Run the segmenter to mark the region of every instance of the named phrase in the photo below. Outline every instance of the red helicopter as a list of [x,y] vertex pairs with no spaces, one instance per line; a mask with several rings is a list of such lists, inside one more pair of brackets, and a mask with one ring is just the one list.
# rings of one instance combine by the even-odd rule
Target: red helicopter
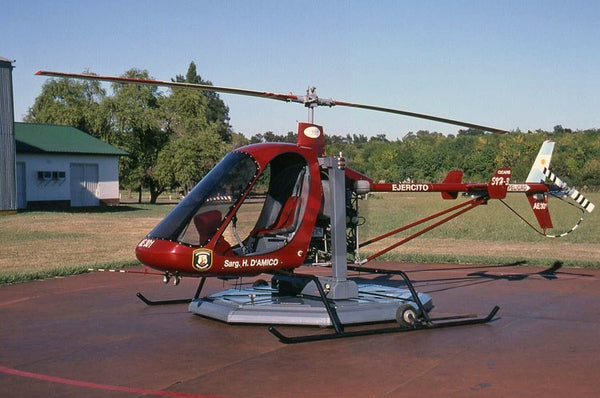
[[[415,291],[408,277],[401,271],[383,270],[365,267],[365,263],[493,199],[503,200],[508,193],[521,193],[527,196],[540,228],[539,233],[551,237],[562,236],[575,229],[583,218],[569,231],[560,235],[550,235],[545,232],[553,227],[548,207],[548,196],[569,197],[581,211],[592,211],[595,207],[576,190],[569,187],[549,170],[554,142],[544,142],[525,183],[512,183],[510,168],[499,168],[487,183],[464,183],[462,170],[452,170],[441,183],[379,183],[346,166],[344,156],[331,157],[325,156],[323,127],[313,123],[314,109],[319,106],[343,106],[404,115],[497,133],[507,133],[503,130],[460,121],[394,109],[319,98],[314,88],[308,88],[306,95],[283,94],[217,86],[131,78],[39,71],[37,75],[192,89],[258,97],[303,104],[308,110],[308,123],[298,123],[298,143],[261,143],[239,148],[226,155],[137,246],[136,255],[140,262],[161,272],[166,283],[173,279],[176,285],[183,276],[202,278],[190,307],[191,312],[232,323],[312,324],[334,326],[335,333],[286,338],[272,326],[269,330],[284,342],[298,342],[370,334],[487,322],[493,318],[498,306],[484,318],[455,317],[438,320],[429,317],[431,298]],[[443,199],[456,199],[461,192],[468,200],[367,241],[358,243],[359,208],[357,199],[371,192],[440,192]],[[227,291],[222,294],[199,298],[206,277],[238,277],[265,273],[274,275],[270,286],[256,286],[248,290]],[[387,287],[360,286],[346,276],[349,269],[367,272],[395,274],[402,276],[408,289],[389,291]],[[366,258],[360,256],[360,248],[427,222],[433,223]],[[287,300],[318,307],[318,320],[307,320],[296,310],[285,316],[273,316],[273,311],[279,314],[279,304]],[[383,310],[379,302],[366,311],[347,304],[369,296],[394,296],[393,303]],[[346,332],[343,325],[383,321],[398,320],[399,327]],[[322,265],[332,267],[332,276],[327,278],[295,273],[295,269],[304,265]],[[138,292],[138,297],[149,305],[177,303],[190,300],[151,301]],[[247,315],[256,313],[258,298],[264,301],[258,316]]]

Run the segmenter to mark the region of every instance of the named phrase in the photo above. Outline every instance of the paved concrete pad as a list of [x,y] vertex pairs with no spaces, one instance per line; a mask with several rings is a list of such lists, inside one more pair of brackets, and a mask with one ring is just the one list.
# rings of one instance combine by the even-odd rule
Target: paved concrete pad
[[[193,295],[197,281],[187,277],[179,287],[163,285],[159,278],[134,274],[97,273],[0,287],[0,397],[134,397],[138,396],[315,397],[483,396],[488,397],[525,396],[547,396],[596,397],[600,386],[600,271],[554,268],[550,272],[527,267],[483,267],[447,265],[377,264],[383,267],[399,267],[408,271],[418,290],[433,295],[433,316],[467,313],[487,314],[495,304],[501,306],[497,318],[489,324],[354,338],[284,346],[264,326],[230,325],[188,314],[186,304],[148,308],[134,296],[139,290],[151,298],[174,298]],[[204,294],[231,287],[232,283],[210,279],[205,286]],[[281,327],[289,335],[326,332],[317,328]],[[378,283],[397,282],[398,277],[375,276]],[[324,269],[301,269],[300,271],[326,273]]]

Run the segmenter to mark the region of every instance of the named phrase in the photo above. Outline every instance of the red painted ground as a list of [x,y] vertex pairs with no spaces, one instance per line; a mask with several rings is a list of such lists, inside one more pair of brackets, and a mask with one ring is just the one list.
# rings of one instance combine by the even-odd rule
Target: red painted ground
[[[262,326],[233,326],[189,314],[186,305],[147,307],[134,296],[138,290],[153,298],[173,298],[193,295],[197,280],[186,278],[178,288],[163,285],[159,278],[133,274],[99,273],[0,287],[0,397],[190,397],[213,396],[238,397],[320,397],[483,396],[487,397],[532,396],[596,397],[600,388],[600,271],[561,269],[554,273],[525,267],[425,266],[401,264],[416,283],[418,290],[431,294],[435,305],[431,315],[439,316],[457,313],[486,313],[496,304],[501,307],[496,320],[488,324],[454,328],[372,336],[294,345],[283,345]],[[224,282],[211,279],[204,288],[206,294],[221,290]],[[287,334],[303,334],[320,331],[312,328],[283,327]]]

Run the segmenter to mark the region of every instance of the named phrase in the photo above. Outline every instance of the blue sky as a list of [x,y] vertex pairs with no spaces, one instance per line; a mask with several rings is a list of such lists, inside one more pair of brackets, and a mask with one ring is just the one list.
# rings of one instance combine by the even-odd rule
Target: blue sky
[[[303,95],[309,85],[316,86],[321,97],[437,115],[505,129],[550,130],[557,124],[574,129],[600,128],[600,1],[325,1],[321,2],[291,1],[35,1],[4,1],[0,7],[1,57],[16,60],[13,73],[16,120],[20,120],[40,93],[45,78],[33,75],[39,69],[73,72],[88,70],[101,74],[118,75],[133,67],[148,70],[152,77],[165,81],[185,72],[191,60],[195,62],[202,77],[219,85]],[[370,136],[383,133],[392,139],[420,129],[456,134],[458,127],[394,115],[339,107],[316,109],[315,119],[330,134],[362,133]],[[296,121],[306,121],[306,111],[301,105],[221,94],[221,98],[229,105],[232,128],[248,136],[267,131],[282,133],[296,129]]]

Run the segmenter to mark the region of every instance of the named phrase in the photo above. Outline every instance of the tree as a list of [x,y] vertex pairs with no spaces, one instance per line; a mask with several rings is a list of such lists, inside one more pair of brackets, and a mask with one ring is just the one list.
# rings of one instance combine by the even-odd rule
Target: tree
[[[187,89],[174,89],[166,96],[153,85],[112,84],[112,94],[108,97],[98,81],[82,81],[71,79],[52,79],[45,84],[42,91],[29,111],[26,121],[70,125],[88,132],[128,152],[129,156],[120,159],[120,182],[122,187],[138,191],[140,203],[143,189],[150,189],[150,203],[155,203],[159,195],[167,188],[177,185],[190,187],[204,176],[224,154],[233,137],[229,123],[228,108],[216,93]],[[195,62],[191,62],[185,75],[176,75],[175,81],[211,85],[197,74]],[[124,77],[148,79],[150,74],[144,70],[131,69],[125,73]],[[240,146],[248,142],[238,133],[232,145]]]
[[572,133],[572,130],[567,128],[563,128],[562,125],[555,125],[552,132],[553,134]]
[[272,131],[267,131],[264,133],[258,133],[250,137],[249,143],[255,144],[253,143],[276,142],[280,142],[297,143],[297,134],[293,131],[288,131],[286,135],[281,135],[277,134]]
[[231,144],[232,149],[236,149],[243,146],[248,145],[251,141],[245,137],[242,133],[232,133]]
[[[161,106],[165,120],[165,128],[172,136],[171,141],[159,155],[156,170],[160,182],[166,186],[178,185],[189,189],[205,175],[224,154],[228,143],[232,142],[232,136],[228,122],[228,109],[215,93],[180,88],[172,90],[170,95],[161,99]],[[185,77],[181,75],[176,76],[175,81],[197,84],[210,84],[197,75],[195,63],[191,62]]]
[[353,134],[352,136],[351,143],[357,144],[364,143],[368,142],[368,137],[363,134]]
[[473,128],[469,128],[467,129],[459,129],[458,131],[458,135],[461,136],[461,135],[474,136],[485,135],[485,131],[483,130]]
[[[198,90],[197,94],[202,96],[205,100],[202,107],[202,111],[207,122],[216,124],[212,127],[217,127],[217,132],[223,141],[227,142],[231,142],[231,136],[232,132],[229,123],[229,109],[220,98],[218,93],[209,91],[202,91]],[[197,72],[196,64],[192,61],[189,66],[185,77],[182,75],[177,75],[173,81],[194,84],[212,85],[212,81],[204,80]],[[189,97],[192,97],[192,90],[187,90],[173,90],[173,95],[181,95],[177,93],[185,92],[190,93]]]
[[218,133],[213,129],[206,129],[193,134],[188,134],[175,138],[159,153],[155,170],[157,179],[165,186],[171,186],[178,185],[184,188],[186,192],[190,189],[205,175],[211,170],[214,166],[225,154],[227,150],[227,144],[222,141]]
[[382,133],[380,133],[375,136],[371,137],[369,141],[375,141],[388,143],[391,142],[387,139],[386,134]]
[[[141,202],[142,187],[149,187],[151,203],[155,203],[158,197],[164,190],[166,186],[155,173],[155,167],[160,151],[166,146],[170,139],[169,131],[164,128],[164,117],[160,104],[161,96],[155,86],[124,84],[113,84],[114,95],[106,100],[106,106],[110,113],[111,131],[110,142],[116,146],[128,152],[129,156],[122,158],[120,164],[120,183],[125,187],[139,191],[138,201]],[[144,70],[131,69],[125,73],[123,77],[150,79],[148,72]]]
[[98,81],[78,81],[73,79],[61,78],[59,79],[51,79],[43,84],[41,94],[36,98],[33,106],[29,108],[24,120],[30,123],[42,123],[72,126],[107,141],[110,132],[108,115],[102,106],[107,94]]

